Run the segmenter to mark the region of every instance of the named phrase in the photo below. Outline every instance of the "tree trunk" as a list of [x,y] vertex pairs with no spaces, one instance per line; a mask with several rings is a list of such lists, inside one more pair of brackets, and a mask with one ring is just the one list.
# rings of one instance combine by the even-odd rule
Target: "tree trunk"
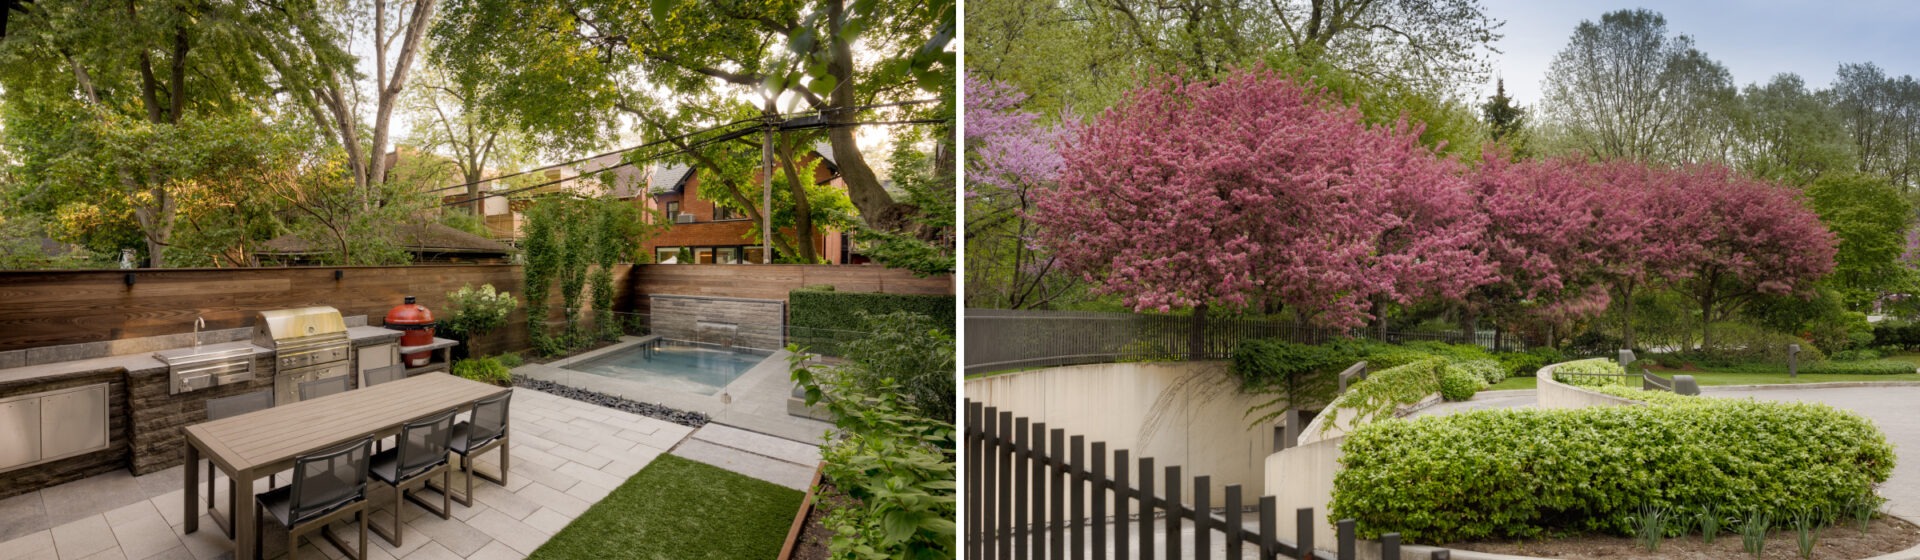
[[[384,43],[379,36],[374,37],[379,51],[378,72],[382,80],[379,86],[376,117],[371,148],[372,159],[368,170],[367,183],[370,187],[385,184],[388,169],[385,156],[393,110],[404,88],[411,65],[419,50],[419,44],[435,8],[436,0],[415,0],[412,12],[405,24],[405,33],[400,51],[395,58],[391,76],[387,77]],[[376,26],[376,34],[384,34],[384,25]],[[376,17],[384,20],[384,9]],[[377,2],[376,7],[384,3]]]
[[[793,200],[796,243],[800,259],[807,264],[817,264],[820,260],[812,242],[815,232],[810,212],[810,204],[807,196],[806,185],[797,174],[793,145],[783,141],[779,155]],[[811,176],[806,181],[811,182]]]
[[1630,282],[1627,287],[1621,290],[1622,298],[1622,336],[1623,346],[1629,349],[1636,349],[1636,344],[1633,326],[1634,303],[1633,294],[1634,290]]
[[829,139],[840,174],[846,184],[849,198],[869,226],[886,231],[922,236],[931,232],[917,231],[911,221],[916,209],[908,205],[896,203],[866,162],[856,143],[856,127],[845,125],[858,121],[859,115],[852,108],[858,105],[854,92],[853,57],[851,46],[839,31],[844,27],[846,13],[841,0],[825,1],[830,27],[830,49],[832,58],[827,71],[837,80],[837,87],[828,94],[828,104],[824,111],[833,127],[829,129]]
[[1205,356],[1205,333],[1207,322],[1207,315],[1208,307],[1205,303],[1195,306],[1191,322],[1189,336],[1189,360],[1194,361],[1203,360]]

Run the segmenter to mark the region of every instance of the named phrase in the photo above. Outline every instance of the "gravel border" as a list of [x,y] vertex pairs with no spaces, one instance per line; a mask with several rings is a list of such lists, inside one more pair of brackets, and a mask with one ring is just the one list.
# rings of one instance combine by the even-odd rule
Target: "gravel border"
[[573,387],[548,381],[530,378],[523,375],[514,375],[514,385],[575,400],[636,414],[698,429],[712,421],[705,413],[684,411],[653,403],[638,402],[607,394]]

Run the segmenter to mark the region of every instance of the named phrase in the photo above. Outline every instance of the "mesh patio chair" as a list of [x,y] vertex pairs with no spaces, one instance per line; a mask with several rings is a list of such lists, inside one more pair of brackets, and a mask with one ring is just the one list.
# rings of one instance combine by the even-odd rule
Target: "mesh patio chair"
[[445,519],[450,518],[450,496],[442,491],[442,504],[436,507],[410,494],[410,490],[421,488],[436,474],[441,478],[440,485],[444,488],[449,484],[448,449],[456,410],[447,410],[426,418],[405,424],[394,447],[374,455],[371,461],[371,472],[374,479],[394,488],[394,500],[392,506],[392,523],[390,529],[375,523],[371,528],[396,547],[402,546],[403,528],[400,517],[403,498]]
[[[460,459],[459,469],[465,479],[465,491],[452,496],[454,500],[468,507],[472,507],[473,478],[477,476],[505,487],[509,469],[508,428],[508,416],[511,392],[505,393],[476,402],[469,421],[460,422],[454,426],[450,448]],[[500,450],[500,474],[498,478],[481,472],[474,467],[473,458],[496,448]]]
[[[206,413],[208,421],[218,420],[265,409],[271,408],[273,399],[271,389],[206,400]],[[219,502],[215,480],[217,471],[211,459],[207,459],[207,502],[210,509]],[[235,510],[237,497],[240,493],[237,482],[229,480],[230,490],[225,511],[229,514]],[[229,538],[233,537],[233,524],[230,520],[223,528]],[[270,487],[277,486],[277,475],[270,475]]]
[[397,364],[395,365],[367,370],[365,374],[365,382],[367,386],[373,386],[402,379],[404,375],[405,368],[404,364]]
[[[316,529],[320,530],[324,539],[354,560],[366,559],[368,522],[366,494],[372,438],[366,437],[335,447],[295,458],[293,479],[290,485],[259,494],[255,526],[255,557],[262,557],[265,519],[270,516],[288,528],[287,560],[297,560],[300,538]],[[333,532],[330,524],[351,514],[358,522],[358,547],[351,549]]]
[[347,391],[349,388],[350,376],[338,376],[328,378],[304,382],[299,385],[300,400],[305,400],[317,398]]

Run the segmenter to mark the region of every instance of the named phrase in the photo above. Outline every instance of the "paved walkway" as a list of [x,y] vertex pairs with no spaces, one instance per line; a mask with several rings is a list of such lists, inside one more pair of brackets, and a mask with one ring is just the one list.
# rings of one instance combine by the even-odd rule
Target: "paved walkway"
[[815,445],[749,431],[717,423],[709,423],[694,433],[671,451],[673,455],[698,461],[804,492],[811,483],[813,474],[820,460],[820,448]]
[[[409,503],[402,508],[406,547],[395,548],[377,536],[370,536],[369,560],[506,559],[525,557],[652,460],[688,439],[691,428],[526,389],[515,389],[512,410],[512,470],[507,487],[476,481],[474,507],[454,506],[452,520],[442,520]],[[145,559],[211,560],[231,557],[232,542],[205,516],[196,534],[182,534],[182,472],[179,467],[138,477],[121,470],[0,501],[0,560]],[[332,546],[318,546],[302,544],[303,558],[343,558]],[[284,539],[284,530],[269,522],[269,556]],[[497,454],[479,460],[480,469],[497,473]],[[382,508],[375,518],[390,515]]]
[[1716,397],[1749,398],[1776,401],[1804,401],[1819,402],[1858,412],[1873,421],[1885,434],[1894,447],[1897,459],[1893,474],[1880,490],[1889,501],[1888,510],[1907,519],[1920,519],[1920,387],[1856,387],[1812,389],[1725,389],[1704,386],[1702,394]]

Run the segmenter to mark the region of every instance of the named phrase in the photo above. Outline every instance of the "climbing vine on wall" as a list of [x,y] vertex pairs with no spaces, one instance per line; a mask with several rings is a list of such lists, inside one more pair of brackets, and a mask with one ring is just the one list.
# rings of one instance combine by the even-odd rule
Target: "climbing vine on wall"
[[[536,350],[548,355],[561,354],[599,340],[616,340],[620,333],[614,314],[613,265],[631,261],[639,244],[657,230],[660,219],[647,220],[641,207],[612,198],[586,198],[565,194],[542,197],[528,211],[528,224],[524,240],[529,332]],[[554,334],[548,323],[551,289],[558,284],[565,323],[563,331]],[[595,312],[591,327],[583,321],[582,310],[589,297]]]

